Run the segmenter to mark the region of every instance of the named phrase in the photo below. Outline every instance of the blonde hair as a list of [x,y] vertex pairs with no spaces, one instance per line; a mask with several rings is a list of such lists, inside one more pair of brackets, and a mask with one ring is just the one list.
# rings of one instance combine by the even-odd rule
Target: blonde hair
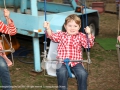
[[72,14],[68,16],[65,20],[64,26],[65,25],[72,20],[74,20],[76,23],[77,24],[81,27],[81,21],[80,16],[79,18],[76,14]]

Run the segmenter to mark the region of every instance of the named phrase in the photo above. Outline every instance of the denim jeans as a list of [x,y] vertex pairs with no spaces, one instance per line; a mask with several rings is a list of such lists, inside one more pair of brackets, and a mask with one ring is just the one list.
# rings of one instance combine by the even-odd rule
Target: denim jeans
[[[5,60],[3,60],[5,59],[0,56],[0,78],[3,88],[3,90],[12,90],[11,86],[11,82],[10,78],[9,69]],[[0,86],[0,88],[1,88],[1,87]]]
[[[78,90],[87,90],[87,81],[88,73],[87,72],[82,65],[83,64],[78,63],[80,64],[75,65],[77,66],[71,67],[70,67],[72,74],[73,72],[75,76],[77,81],[78,86]],[[68,77],[68,72],[65,64],[63,64],[62,65],[60,68],[56,69],[56,73],[58,82],[58,90],[68,90],[67,83],[68,79],[69,75]],[[58,66],[62,64],[60,64],[58,64],[57,67],[60,67]]]

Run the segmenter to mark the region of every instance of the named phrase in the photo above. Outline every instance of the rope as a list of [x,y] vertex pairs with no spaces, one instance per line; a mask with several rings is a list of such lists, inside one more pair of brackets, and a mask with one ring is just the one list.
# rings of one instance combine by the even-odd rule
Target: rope
[[[118,32],[117,36],[119,36],[119,30],[120,32],[119,27],[119,23],[120,23],[118,18]],[[119,43],[118,39],[117,42],[118,43]]]
[[6,7],[5,0],[3,0],[4,2],[4,7],[6,10]]
[[[119,30],[120,24],[119,26],[120,22],[120,0],[118,3],[118,11],[119,9],[118,16],[118,31],[117,36],[119,36],[120,28]],[[117,42],[118,43],[119,43],[118,39]]]
[[[85,2],[85,10],[86,22],[86,26],[88,26],[88,21],[86,9],[86,0]],[[87,51],[90,52],[89,41],[88,34],[86,34],[87,38],[87,40],[88,46]]]
[[[10,33],[11,31],[9,27],[9,22],[8,24],[9,21],[10,20],[7,21],[8,29],[9,39],[10,43],[9,41],[10,45],[10,48],[12,48],[12,45]],[[11,58],[13,59],[11,59],[13,63],[14,66],[13,54],[12,53],[14,52],[11,52]],[[6,10],[6,4],[5,0],[3,0],[4,2],[4,7]]]
[[[45,40],[44,41],[44,58],[46,58],[47,54],[46,54],[47,42],[46,33],[44,36]],[[46,0],[44,0],[44,11],[45,17],[45,21],[47,21],[46,10]]]
[[[84,6],[85,10],[85,23],[86,21],[85,26],[85,27],[88,26],[88,20],[86,8],[87,8],[86,5],[86,0],[79,0],[79,4],[80,2],[83,8]],[[84,28],[84,14],[82,12],[82,21],[83,19],[82,26],[82,32],[85,33]],[[90,52],[89,41],[88,34],[86,34],[87,39],[88,47],[86,50],[89,52]]]
[[[46,48],[47,46],[47,42],[46,33],[44,36],[45,39],[44,44],[44,61],[45,61],[47,54]],[[46,6],[47,8],[46,4],[46,0],[44,0],[44,11],[45,17],[45,21],[47,21],[46,10]],[[44,71],[44,76],[45,74],[45,69]],[[43,77],[44,79],[45,81],[45,77]],[[43,81],[43,85],[44,87],[44,83]],[[46,30],[45,29],[45,31],[46,31]]]

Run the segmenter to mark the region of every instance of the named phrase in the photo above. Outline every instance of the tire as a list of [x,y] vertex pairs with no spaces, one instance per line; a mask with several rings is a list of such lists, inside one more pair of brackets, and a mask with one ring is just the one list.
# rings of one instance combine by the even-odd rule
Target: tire
[[92,35],[95,36],[97,36],[99,33],[99,23],[97,17],[95,18],[89,18],[88,21],[88,26],[90,27]]
[[[80,32],[85,33],[84,28],[87,26],[88,26],[92,29],[91,30],[92,35],[97,36],[99,33],[99,18],[96,14],[96,13],[92,14],[87,15],[87,23],[86,20],[86,16],[82,16],[84,17],[80,16],[81,20],[81,27]],[[88,25],[86,25],[86,24],[87,24]]]
[[91,34],[94,36],[96,36],[96,26],[94,22],[90,22],[92,23],[89,23],[90,31],[91,29]]

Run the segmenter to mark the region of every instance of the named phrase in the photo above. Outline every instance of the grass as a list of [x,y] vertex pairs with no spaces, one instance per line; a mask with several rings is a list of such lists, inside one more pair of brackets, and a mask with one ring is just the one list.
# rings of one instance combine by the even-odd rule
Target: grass
[[[119,90],[120,88],[120,79],[119,72],[118,61],[117,54],[116,50],[104,50],[99,44],[95,42],[95,44],[90,53],[91,55],[92,64],[90,64],[89,80],[88,82],[89,90]],[[32,71],[34,68],[34,64],[26,64],[19,61],[17,57],[14,58],[15,64],[13,67],[10,67],[10,72],[13,88],[13,90],[51,90],[57,90],[57,81],[56,77],[52,77],[46,76],[44,75],[44,71],[39,73],[33,73]],[[102,13],[101,15],[100,13],[100,30],[99,35],[95,38],[102,38],[111,37],[116,38],[117,36],[117,29],[118,31],[117,24],[118,21],[115,14],[106,13]],[[67,90],[77,90],[77,84],[75,78],[71,78],[73,79],[69,79],[68,83],[69,89]],[[25,46],[27,49],[31,49],[32,47],[32,42],[30,41],[24,40],[24,41],[18,39],[21,45],[21,46]],[[30,61],[33,61],[33,56],[31,56]],[[42,43],[40,47],[43,48],[43,44]],[[43,51],[41,48],[41,52]],[[86,56],[85,54],[84,56]],[[42,58],[41,59],[42,61]]]

